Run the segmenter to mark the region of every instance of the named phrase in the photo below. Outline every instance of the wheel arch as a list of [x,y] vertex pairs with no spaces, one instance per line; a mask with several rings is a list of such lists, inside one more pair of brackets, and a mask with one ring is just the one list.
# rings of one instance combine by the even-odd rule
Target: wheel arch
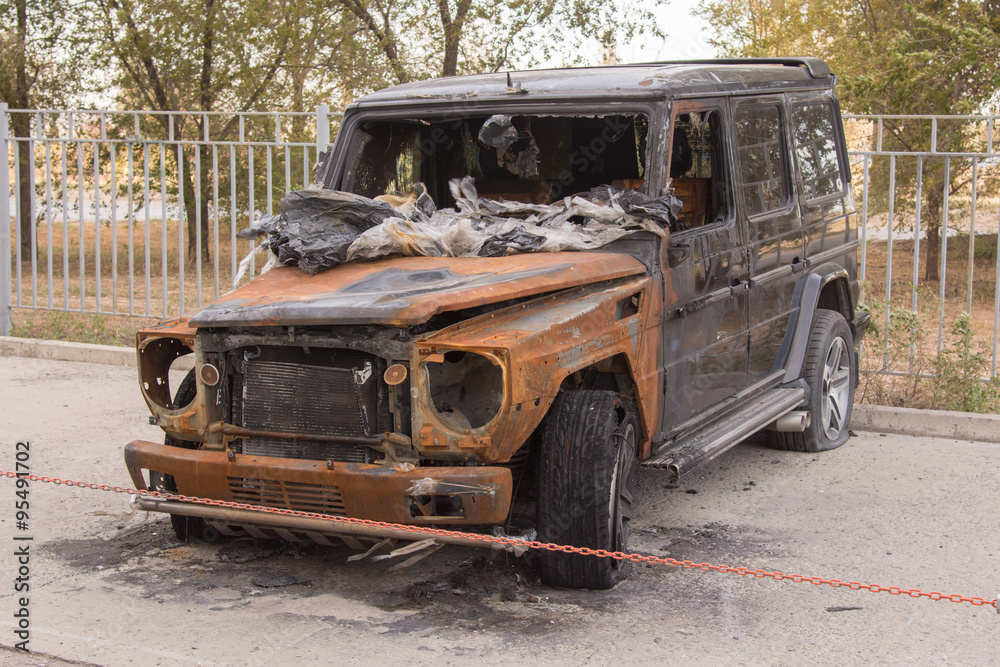
[[788,330],[778,357],[786,372],[784,382],[792,382],[798,379],[801,375],[814,317],[818,310],[831,310],[841,314],[851,329],[852,336],[857,336],[852,324],[855,307],[851,294],[849,273],[845,268],[835,263],[828,263],[815,268],[797,284],[794,298],[795,306],[790,317]]
[[[648,450],[653,433],[651,406],[646,404],[648,399],[644,400],[635,374],[635,370],[629,362],[628,355],[623,352],[618,352],[566,374],[559,386],[559,392],[582,390],[603,390],[617,393],[635,416],[638,424],[640,434],[639,455],[642,459],[644,450]],[[554,399],[549,406],[549,411],[555,403]]]

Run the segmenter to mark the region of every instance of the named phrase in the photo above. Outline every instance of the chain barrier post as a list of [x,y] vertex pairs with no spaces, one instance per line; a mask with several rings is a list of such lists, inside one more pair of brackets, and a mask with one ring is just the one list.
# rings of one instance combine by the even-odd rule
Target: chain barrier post
[[4,102],[0,104],[0,224],[0,256],[2,260],[0,264],[0,335],[9,337],[11,330],[11,295],[12,291],[11,276],[10,215],[10,176],[9,141],[8,104]]

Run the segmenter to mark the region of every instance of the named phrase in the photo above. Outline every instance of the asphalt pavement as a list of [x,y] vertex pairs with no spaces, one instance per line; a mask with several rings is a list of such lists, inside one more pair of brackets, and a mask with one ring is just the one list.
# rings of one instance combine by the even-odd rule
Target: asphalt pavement
[[[770,665],[830,663],[995,664],[1000,653],[1000,618],[994,608],[655,565],[638,567],[627,582],[605,592],[553,590],[539,584],[531,557],[446,546],[402,572],[389,572],[397,560],[347,562],[350,548],[240,540],[176,543],[166,517],[130,510],[127,496],[35,482],[29,486],[27,519],[17,517],[17,487],[10,479],[0,479],[0,581],[0,664],[198,665],[349,664],[400,662],[415,664],[621,664]],[[679,559],[994,599],[998,593],[1000,444],[859,431],[843,448],[819,455],[776,451],[754,444],[741,445],[670,489],[666,473],[644,469],[639,476],[631,545],[636,551]],[[121,450],[129,440],[160,438],[138,393],[134,368],[0,356],[0,469],[15,469],[19,442],[31,443],[21,461],[36,475],[129,486]],[[7,649],[17,644],[21,609],[27,609],[31,656]],[[16,591],[24,546],[28,547],[28,590]]]

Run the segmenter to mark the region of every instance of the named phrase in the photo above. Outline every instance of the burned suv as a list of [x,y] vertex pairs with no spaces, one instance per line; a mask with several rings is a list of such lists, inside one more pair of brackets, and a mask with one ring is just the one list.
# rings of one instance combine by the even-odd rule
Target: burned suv
[[[665,468],[677,479],[760,430],[776,448],[812,452],[834,448],[847,440],[857,369],[856,347],[868,321],[858,305],[856,217],[834,76],[815,58],[666,63],[455,77],[396,86],[361,99],[347,107],[336,142],[317,165],[317,186],[284,197],[281,216],[257,223],[275,267],[207,307],[137,334],[140,387],[166,443],[132,442],[124,454],[136,486],[206,498],[399,524],[408,530],[149,498],[137,501],[146,509],[169,512],[178,537],[239,533],[325,541],[333,535],[353,545],[372,535],[418,539],[421,527],[457,526],[482,531],[508,525],[514,501],[532,503],[539,541],[626,551],[637,465]],[[607,589],[628,574],[627,561],[542,551],[538,567],[547,584]],[[194,354],[194,369],[173,393],[167,372],[179,357]]]

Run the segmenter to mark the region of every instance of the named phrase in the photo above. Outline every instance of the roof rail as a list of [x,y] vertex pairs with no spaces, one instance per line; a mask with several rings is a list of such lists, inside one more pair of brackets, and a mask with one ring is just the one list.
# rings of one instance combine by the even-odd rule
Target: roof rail
[[805,67],[808,71],[811,78],[825,78],[831,76],[831,71],[826,63],[822,59],[813,57],[774,57],[772,58],[734,58],[662,61],[658,61],[640,64],[655,65],[688,64],[721,65],[780,65],[794,67]]

